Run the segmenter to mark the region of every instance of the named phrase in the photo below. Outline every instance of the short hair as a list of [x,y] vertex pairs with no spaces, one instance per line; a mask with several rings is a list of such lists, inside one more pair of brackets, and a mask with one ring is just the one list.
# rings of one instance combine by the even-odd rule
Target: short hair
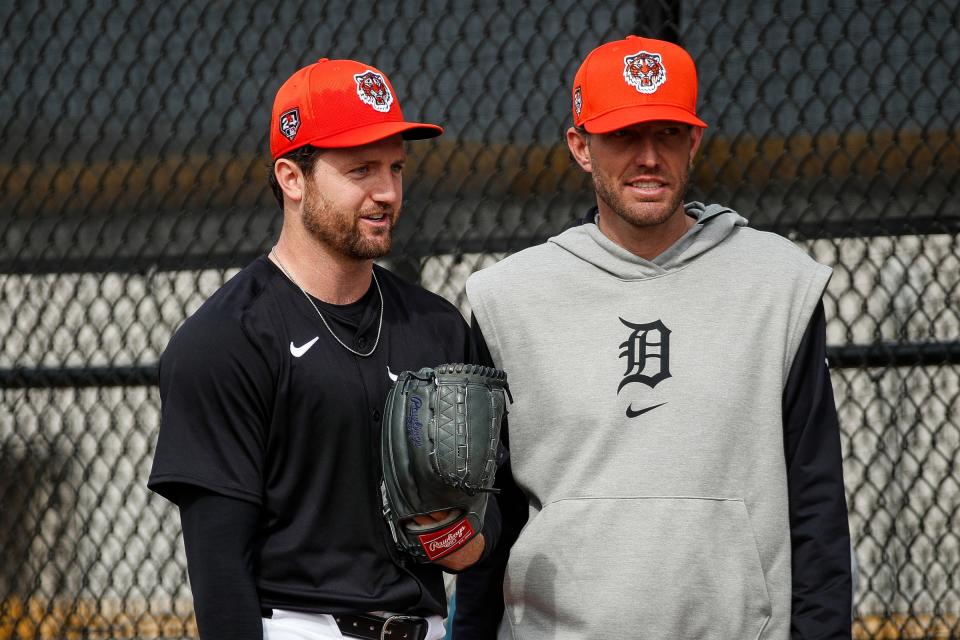
[[[305,145],[289,152],[281,157],[292,162],[302,171],[305,176],[311,176],[315,166],[317,158],[321,155],[324,149],[310,145]],[[275,165],[275,161],[269,165],[268,172],[268,181],[274,196],[282,211],[283,207],[283,193],[277,180],[274,169]]]

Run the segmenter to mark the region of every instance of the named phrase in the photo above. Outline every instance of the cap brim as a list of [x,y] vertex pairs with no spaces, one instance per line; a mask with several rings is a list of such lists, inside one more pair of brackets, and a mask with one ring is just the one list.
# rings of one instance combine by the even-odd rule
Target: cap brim
[[397,121],[392,122],[379,122],[358,127],[329,136],[310,140],[303,143],[322,148],[341,148],[366,145],[399,134],[406,140],[415,140],[431,138],[441,135],[444,131],[442,127],[432,124]]
[[639,105],[617,109],[603,114],[585,122],[583,126],[588,133],[598,134],[609,133],[636,124],[653,121],[672,121],[684,123],[703,128],[707,128],[708,125],[684,108],[670,105]]

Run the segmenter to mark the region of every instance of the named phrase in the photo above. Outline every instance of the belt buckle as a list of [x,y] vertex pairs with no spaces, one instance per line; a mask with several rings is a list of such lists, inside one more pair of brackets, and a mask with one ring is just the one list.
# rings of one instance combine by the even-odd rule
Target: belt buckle
[[380,640],[391,640],[387,637],[392,635],[393,632],[388,630],[391,623],[398,622],[419,622],[423,620],[423,618],[417,616],[399,615],[391,615],[384,620],[380,636]]

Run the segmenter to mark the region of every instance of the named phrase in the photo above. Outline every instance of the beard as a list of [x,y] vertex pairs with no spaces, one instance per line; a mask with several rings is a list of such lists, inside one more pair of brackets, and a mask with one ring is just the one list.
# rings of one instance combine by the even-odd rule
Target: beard
[[616,189],[621,184],[595,168],[591,175],[596,195],[620,218],[636,227],[646,227],[660,225],[669,219],[682,205],[688,187],[690,171],[687,167],[679,177],[678,188],[667,202],[663,203],[649,202],[639,202],[627,203],[622,190]]
[[[392,241],[392,231],[399,214],[389,205],[385,204],[358,211],[347,210],[337,206],[321,194],[313,190],[308,183],[304,197],[302,219],[303,226],[315,239],[344,256],[357,260],[368,260],[383,257],[390,252]],[[388,218],[389,225],[381,229],[362,230],[360,218],[365,216],[382,214]]]

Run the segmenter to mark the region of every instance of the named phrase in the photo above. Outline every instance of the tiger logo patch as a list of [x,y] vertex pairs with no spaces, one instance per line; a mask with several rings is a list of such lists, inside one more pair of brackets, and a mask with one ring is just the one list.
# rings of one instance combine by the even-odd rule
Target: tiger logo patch
[[666,80],[666,72],[661,55],[641,50],[635,54],[625,57],[623,74],[625,81],[639,92],[645,94],[653,94]]
[[357,86],[357,94],[361,101],[375,109],[377,111],[385,113],[389,111],[393,101],[393,96],[383,76],[371,70],[354,76]]

